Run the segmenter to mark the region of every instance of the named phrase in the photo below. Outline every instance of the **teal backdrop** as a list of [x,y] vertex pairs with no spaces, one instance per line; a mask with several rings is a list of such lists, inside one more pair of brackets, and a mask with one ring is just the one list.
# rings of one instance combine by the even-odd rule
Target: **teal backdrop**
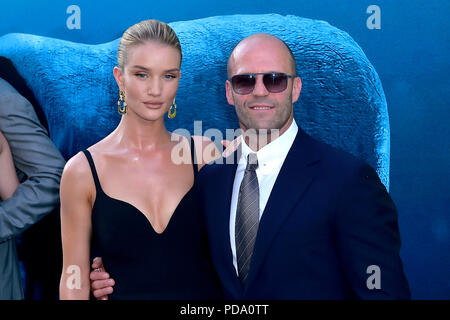
[[[0,36],[14,32],[33,34],[88,44],[100,44],[116,40],[128,26],[145,19],[153,18],[168,22],[189,20],[221,15],[276,13],[282,15],[291,15],[325,21],[349,34],[360,46],[378,74],[386,97],[390,128],[390,192],[398,208],[400,229],[403,244],[401,254],[414,299],[450,299],[450,132],[450,32],[450,2],[446,0],[415,1],[389,0],[307,0],[264,1],[247,0],[209,1],[205,0],[179,1],[172,0],[160,1],[115,0],[103,1],[72,0],[48,1],[6,1],[2,2],[2,21],[0,25]],[[366,9],[375,4],[380,10],[379,29],[370,29],[366,23],[375,12]],[[76,5],[80,9],[79,22],[70,18],[77,11],[67,10],[70,5]]]

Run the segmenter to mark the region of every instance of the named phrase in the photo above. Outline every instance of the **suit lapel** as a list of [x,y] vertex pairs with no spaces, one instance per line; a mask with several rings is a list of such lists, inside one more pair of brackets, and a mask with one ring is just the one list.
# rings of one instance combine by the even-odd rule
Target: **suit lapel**
[[299,128],[299,130],[293,144],[285,160],[274,185],[260,221],[259,228],[256,240],[248,277],[246,285],[246,290],[250,287],[252,282],[256,277],[258,271],[270,246],[278,231],[316,175],[316,168],[315,164],[319,161],[320,157],[311,146],[309,136]]
[[216,267],[217,271],[224,282],[231,286],[230,290],[237,294],[237,296],[241,296],[243,288],[237,276],[232,262],[233,260],[230,242],[229,226],[231,202],[234,180],[238,162],[237,156],[238,152],[235,152],[226,158],[223,158],[225,164],[221,164],[221,169],[217,171],[218,175],[214,184],[216,189],[211,194],[215,195],[209,206],[217,208],[214,213],[215,216],[213,230],[213,236],[216,241],[215,246],[217,249],[217,255],[220,260]]

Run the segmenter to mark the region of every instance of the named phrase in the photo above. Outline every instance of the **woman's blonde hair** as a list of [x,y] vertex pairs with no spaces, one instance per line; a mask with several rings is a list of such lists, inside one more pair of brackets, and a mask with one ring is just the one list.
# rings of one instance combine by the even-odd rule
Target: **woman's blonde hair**
[[179,51],[180,55],[180,63],[181,65],[182,51],[180,42],[176,34],[168,24],[157,20],[151,19],[153,20],[144,20],[128,28],[124,33],[120,41],[118,52],[118,64],[122,71],[127,62],[127,51],[133,46],[145,43],[147,41],[155,41],[173,47]]

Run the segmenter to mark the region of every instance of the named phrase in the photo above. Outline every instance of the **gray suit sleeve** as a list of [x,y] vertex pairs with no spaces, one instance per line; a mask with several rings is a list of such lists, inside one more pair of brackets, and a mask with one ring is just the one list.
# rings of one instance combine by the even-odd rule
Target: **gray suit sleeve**
[[59,201],[59,185],[62,172],[65,162],[62,156],[48,136],[46,131],[38,119],[32,105],[4,80],[0,78],[0,128],[9,143],[18,175],[22,182],[14,193],[12,197],[0,203],[0,243],[16,236],[38,221],[53,210]]

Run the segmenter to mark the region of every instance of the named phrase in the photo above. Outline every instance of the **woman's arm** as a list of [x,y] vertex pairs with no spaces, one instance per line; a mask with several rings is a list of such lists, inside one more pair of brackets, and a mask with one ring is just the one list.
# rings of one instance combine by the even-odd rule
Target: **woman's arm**
[[60,283],[60,299],[85,300],[89,299],[90,289],[89,273],[90,269],[91,216],[93,200],[95,194],[95,187],[90,168],[87,160],[83,153],[77,153],[66,165],[62,174],[60,191],[61,209],[61,225],[63,252],[63,268]]
[[19,184],[14,165],[13,160],[8,143],[2,133],[0,132],[0,186],[0,200],[5,200],[11,197],[15,191]]

